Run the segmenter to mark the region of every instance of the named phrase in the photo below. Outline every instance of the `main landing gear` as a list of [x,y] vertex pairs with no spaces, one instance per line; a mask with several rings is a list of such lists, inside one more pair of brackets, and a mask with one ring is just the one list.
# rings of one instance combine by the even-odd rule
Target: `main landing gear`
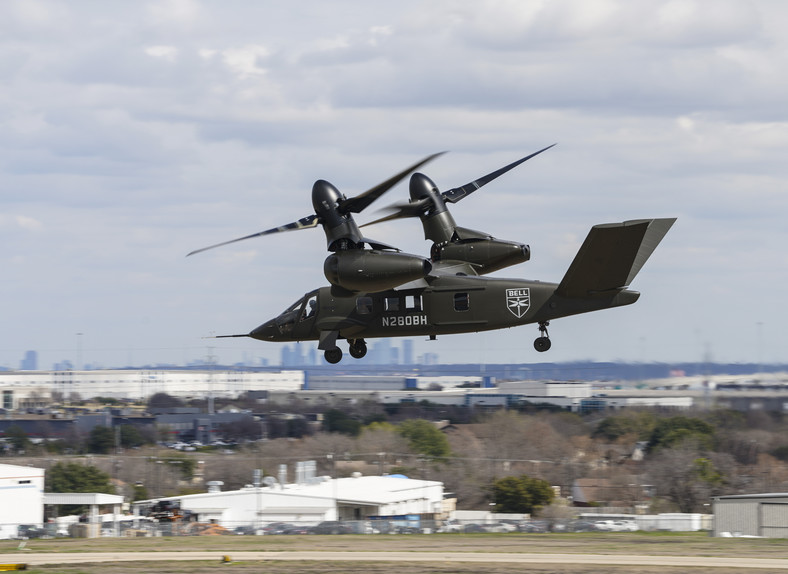
[[[356,359],[361,359],[367,354],[367,346],[364,339],[351,339],[349,342],[349,352],[352,357]],[[324,357],[328,363],[335,364],[340,362],[343,356],[342,350],[338,347],[333,347],[335,348],[327,349],[324,353]]]
[[342,358],[343,354],[342,350],[338,346],[330,349],[325,350],[324,357],[328,363],[335,364],[340,362]]
[[539,352],[545,352],[551,348],[551,343],[547,329],[549,325],[549,321],[543,321],[539,323],[539,329],[541,336],[535,339],[534,344],[534,348]]
[[356,359],[361,359],[366,355],[367,351],[367,347],[366,342],[362,339],[354,339],[349,341],[350,345],[349,350],[351,356]]

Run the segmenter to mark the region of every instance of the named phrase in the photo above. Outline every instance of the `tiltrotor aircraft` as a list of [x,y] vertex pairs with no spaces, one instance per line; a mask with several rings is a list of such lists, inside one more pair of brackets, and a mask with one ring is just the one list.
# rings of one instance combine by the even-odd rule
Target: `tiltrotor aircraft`
[[[494,330],[536,323],[541,335],[534,340],[534,348],[541,353],[552,347],[547,328],[552,319],[631,304],[638,300],[640,294],[627,288],[675,221],[675,218],[634,220],[593,226],[560,283],[529,280],[485,277],[489,273],[530,259],[530,248],[522,243],[497,239],[486,233],[457,226],[445,203],[456,203],[514,167],[554,146],[549,146],[463,186],[443,192],[424,173],[412,173],[441,154],[431,155],[364,193],[348,199],[326,180],[315,181],[312,191],[313,214],[286,225],[193,251],[190,255],[253,237],[323,226],[329,254],[324,263],[324,274],[330,284],[305,294],[281,314],[245,334],[218,337],[249,337],[263,341],[286,342],[317,340],[327,362],[338,363],[344,354],[337,344],[338,339],[347,339],[351,356],[360,360],[367,352],[366,338],[426,336],[433,340],[439,335]],[[391,206],[389,215],[366,225],[399,218],[420,217],[426,239],[432,241],[429,258],[403,253],[392,246],[364,237],[353,217],[410,174],[410,202]]]

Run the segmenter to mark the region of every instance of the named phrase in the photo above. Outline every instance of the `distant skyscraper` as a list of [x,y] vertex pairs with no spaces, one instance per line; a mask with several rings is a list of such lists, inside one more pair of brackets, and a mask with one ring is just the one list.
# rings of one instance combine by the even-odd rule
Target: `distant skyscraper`
[[382,338],[375,343],[371,350],[371,357],[370,364],[385,365],[390,364],[391,350],[391,345],[390,340],[386,338]]
[[20,370],[38,370],[38,359],[37,352],[33,350],[30,350],[25,353],[24,359],[21,361]]
[[402,359],[402,363],[406,365],[413,365],[413,341],[410,339],[404,339],[403,342]]

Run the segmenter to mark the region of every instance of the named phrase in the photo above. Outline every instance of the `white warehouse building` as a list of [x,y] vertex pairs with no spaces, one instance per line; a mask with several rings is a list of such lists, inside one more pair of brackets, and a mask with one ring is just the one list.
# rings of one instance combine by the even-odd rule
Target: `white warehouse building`
[[[284,522],[314,525],[324,521],[360,521],[383,517],[398,517],[418,515],[431,518],[444,512],[442,482],[412,479],[400,475],[380,476],[356,476],[348,478],[317,477],[305,483],[282,485],[275,481],[267,481],[265,486],[248,486],[236,491],[218,491],[159,499],[179,502],[181,511],[189,511],[200,522],[213,522],[229,529],[241,526],[259,527],[270,522]],[[143,514],[156,500],[134,502],[134,514]]]
[[10,371],[0,372],[0,408],[10,409],[44,406],[56,395],[65,399],[103,397],[119,399],[144,400],[156,393],[161,392],[181,398],[198,398],[211,394],[217,397],[235,397],[251,390],[300,390],[304,383],[304,372],[297,370],[272,372],[212,370],[98,370],[76,371]]
[[40,528],[43,526],[44,506],[44,484],[45,469],[4,464],[0,464],[0,539],[14,538],[18,536],[19,526],[28,525]]

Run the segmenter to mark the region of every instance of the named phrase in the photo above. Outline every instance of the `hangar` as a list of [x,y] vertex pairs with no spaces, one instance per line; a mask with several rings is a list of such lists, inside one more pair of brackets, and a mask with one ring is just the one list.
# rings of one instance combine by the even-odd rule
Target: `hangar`
[[713,501],[714,525],[714,536],[752,536],[772,538],[788,538],[788,493],[767,493],[763,494],[730,495],[715,497]]
[[269,522],[289,522],[313,525],[325,521],[359,521],[408,516],[432,519],[444,513],[443,486],[441,482],[413,479],[401,475],[365,476],[356,473],[351,478],[310,477],[294,484],[284,484],[268,476],[260,486],[249,485],[236,491],[220,491],[220,485],[209,483],[210,490],[206,493],[187,495],[137,502],[133,504],[135,514],[146,515],[149,508],[161,500],[179,502],[180,511],[187,511],[200,522],[211,522],[229,529],[240,527],[258,527]]

